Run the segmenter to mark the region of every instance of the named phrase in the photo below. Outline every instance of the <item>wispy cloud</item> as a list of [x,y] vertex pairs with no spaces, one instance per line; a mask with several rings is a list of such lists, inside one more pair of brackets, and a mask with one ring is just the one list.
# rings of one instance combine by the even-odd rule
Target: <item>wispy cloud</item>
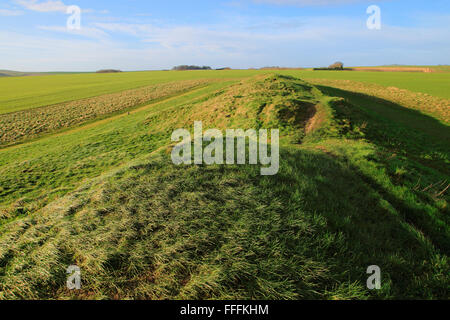
[[[21,6],[26,9],[31,11],[47,13],[48,12],[57,12],[66,14],[67,10],[70,6],[59,0],[49,0],[45,1],[31,0],[13,0],[16,4]],[[92,13],[95,11],[91,9],[82,9],[82,13]],[[104,14],[108,13],[108,10],[101,10],[100,13]]]
[[19,10],[0,9],[0,16],[19,16],[24,14],[24,12]]
[[23,7],[28,10],[39,12],[59,12],[66,13],[67,11],[68,6],[63,3],[62,1],[58,0],[51,0],[40,2],[37,0],[15,0],[15,3]]
[[109,37],[107,33],[100,29],[92,27],[83,27],[79,30],[75,29],[68,29],[67,27],[63,26],[38,26],[38,29],[68,34],[73,35],[82,36],[90,38],[99,39],[105,39]]
[[[401,63],[410,64],[446,63],[446,57],[450,56],[450,44],[445,40],[450,38],[450,27],[444,22],[435,23],[434,15],[426,18],[434,23],[388,25],[386,21],[378,32],[366,29],[365,10],[359,15],[338,12],[334,15],[312,15],[297,8],[298,15],[281,15],[270,8],[265,13],[261,15],[243,11],[220,16],[203,23],[158,16],[142,19],[127,15],[103,14],[83,16],[81,30],[68,30],[61,19],[51,21],[44,16],[38,32],[24,31],[29,36],[4,33],[0,40],[2,44],[2,62],[11,65],[6,69],[36,70],[33,65],[44,70],[78,70],[83,71],[110,68],[126,70],[169,68],[178,64],[189,64],[208,65],[220,67],[227,66],[235,68],[275,65],[292,67],[305,66],[325,66],[339,59],[349,65],[368,65]],[[39,12],[62,12],[61,6],[70,0],[57,1],[20,0]],[[235,0],[247,3],[261,1],[284,5],[309,5],[313,1],[275,0]],[[313,4],[343,4],[353,0],[336,1],[320,0]],[[36,30],[34,19],[28,30]],[[30,6],[48,3],[41,7]]]
[[[254,19],[242,19],[250,21],[246,26],[237,23],[233,26],[227,25],[205,25],[201,26],[179,25],[160,27],[149,24],[97,23],[95,27],[110,33],[120,33],[135,37],[140,41],[164,49],[171,55],[175,52],[180,57],[182,52],[197,58],[199,54],[227,59],[234,55],[254,57],[254,62],[275,60],[280,61],[292,61],[292,55],[299,55],[299,65],[314,65],[320,56],[326,56],[328,60],[338,59],[342,52],[346,52],[345,58],[352,59],[357,55],[347,51],[349,40],[354,44],[354,50],[366,51],[365,56],[371,56],[371,59],[378,58],[379,53],[375,54],[377,47],[387,51],[401,49],[407,52],[413,52],[420,49],[425,43],[434,44],[450,35],[450,28],[423,28],[397,27],[384,25],[382,31],[375,33],[367,29],[363,21],[356,19],[347,19],[340,17],[316,17],[312,18],[295,19],[291,21],[272,19],[262,19],[258,22]],[[277,55],[275,59],[271,48],[277,48]]]

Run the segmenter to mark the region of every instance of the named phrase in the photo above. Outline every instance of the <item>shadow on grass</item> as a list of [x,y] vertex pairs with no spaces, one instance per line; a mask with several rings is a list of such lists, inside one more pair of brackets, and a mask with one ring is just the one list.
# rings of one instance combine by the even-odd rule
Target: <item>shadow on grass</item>
[[326,86],[317,86],[318,89],[328,96],[341,97],[346,99],[355,106],[363,110],[370,115],[384,120],[392,121],[394,126],[400,124],[411,130],[417,130],[442,143],[445,143],[448,147],[450,143],[450,127],[443,124],[435,118],[424,114],[416,110],[408,108],[393,102],[380,98],[366,94],[353,92]]
[[[134,167],[105,190],[106,200],[88,211],[74,216],[71,227],[84,229],[83,233],[68,241],[78,248],[78,259],[83,261],[83,255],[102,257],[94,263],[103,266],[98,275],[85,272],[85,284],[101,282],[90,279],[111,274],[116,276],[93,290],[114,297],[117,285],[128,296],[157,299],[174,298],[208,299],[217,298],[272,299],[363,298],[371,296],[385,298],[414,298],[445,297],[447,283],[440,278],[447,265],[438,259],[435,249],[411,228],[403,218],[403,212],[396,213],[388,210],[388,202],[401,200],[392,195],[386,196],[363,179],[355,169],[344,161],[319,152],[283,150],[281,172],[275,177],[262,177],[255,166],[209,166],[173,167],[167,161]],[[365,289],[366,271],[369,265],[379,265],[383,273],[383,290],[375,292]],[[134,274],[147,273],[149,279],[129,281],[131,265]],[[111,231],[114,242],[104,243]]]
[[[48,208],[36,216],[12,223],[3,233],[0,240],[4,246],[12,238],[8,252],[16,252],[21,256],[0,255],[0,293],[22,295],[30,290],[35,298],[76,298],[195,299],[349,299],[382,298],[446,298],[448,286],[448,264],[435,248],[411,227],[403,217],[405,208],[395,204],[403,201],[392,194],[386,195],[373,183],[361,177],[360,173],[344,159],[319,152],[294,148],[281,150],[281,170],[277,176],[261,176],[259,166],[173,166],[167,154],[152,161],[134,166],[112,178],[81,205],[70,205],[63,214]],[[65,278],[65,266],[70,260],[83,271],[83,289],[78,292],[68,292],[59,280]],[[366,290],[367,269],[371,265],[379,265],[382,271],[382,291]],[[17,235],[18,226],[27,224],[26,237]],[[24,258],[30,267],[23,271],[19,266]],[[37,255],[44,257],[38,261],[28,260]],[[49,271],[42,275],[42,267]]]
[[344,98],[350,104],[338,104],[333,106],[337,118],[348,119],[352,122],[354,126],[364,127],[365,138],[376,145],[381,146],[391,151],[415,160],[426,166],[436,169],[448,176],[450,172],[448,163],[450,151],[450,127],[429,116],[386,100],[364,94],[347,91],[330,87],[317,86],[323,93],[331,96]]
[[[389,288],[380,296],[400,298],[416,298],[436,295],[445,296],[446,281],[439,282],[439,267],[448,270],[448,266],[444,264],[435,269],[427,264],[436,259],[436,250],[422,235],[409,225],[412,220],[423,231],[426,237],[432,238],[445,255],[450,250],[448,229],[442,228],[433,220],[429,219],[427,212],[408,203],[374,182],[372,178],[365,176],[354,166],[337,158],[320,154],[310,154],[303,151],[284,154],[284,159],[288,164],[283,167],[289,169],[286,173],[285,169],[276,177],[272,188],[277,191],[277,196],[283,199],[283,203],[295,207],[294,203],[301,207],[300,211],[314,215],[318,214],[326,219],[326,227],[316,230],[316,236],[325,238],[333,231],[337,240],[329,249],[326,265],[333,266],[333,274],[341,276],[340,281],[348,277],[348,281],[362,281],[365,277],[365,269],[372,264],[379,265],[384,272],[385,280],[390,282]],[[296,212],[290,210],[290,215]]]

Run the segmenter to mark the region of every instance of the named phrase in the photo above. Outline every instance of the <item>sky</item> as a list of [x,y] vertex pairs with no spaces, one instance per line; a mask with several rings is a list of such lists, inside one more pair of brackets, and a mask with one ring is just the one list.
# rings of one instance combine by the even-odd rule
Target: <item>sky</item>
[[[92,71],[109,68],[120,69],[125,71],[168,69],[180,64],[238,68],[256,68],[268,66],[295,67],[321,67],[329,65],[336,61],[342,61],[348,66],[369,66],[399,64],[418,65],[450,64],[450,1],[446,0],[266,0],[121,0],[0,0],[0,69],[24,71]],[[374,5],[380,7],[381,29],[369,29],[366,22],[373,14],[367,12],[368,7]],[[77,17],[67,13],[69,6],[78,6],[80,10],[80,29],[76,28]]]

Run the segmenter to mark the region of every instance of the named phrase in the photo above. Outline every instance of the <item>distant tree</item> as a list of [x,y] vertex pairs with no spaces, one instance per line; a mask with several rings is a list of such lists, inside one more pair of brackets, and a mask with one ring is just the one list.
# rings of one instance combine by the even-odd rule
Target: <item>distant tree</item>
[[105,69],[97,71],[97,73],[119,73],[123,72],[121,70],[109,69]]
[[329,69],[338,70],[343,70],[344,68],[344,64],[341,62],[335,62],[335,63],[331,65],[328,67]]
[[211,67],[207,66],[201,66],[203,67],[192,65],[181,65],[173,68],[173,70],[178,71],[195,70],[212,70]]

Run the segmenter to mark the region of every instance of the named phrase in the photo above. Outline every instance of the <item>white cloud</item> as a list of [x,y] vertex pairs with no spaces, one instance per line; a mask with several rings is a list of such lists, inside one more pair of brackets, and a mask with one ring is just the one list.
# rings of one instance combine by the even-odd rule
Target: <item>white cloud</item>
[[15,0],[16,3],[29,10],[39,12],[59,12],[66,13],[69,6],[65,5],[62,1],[58,0],[49,0],[42,2],[38,2],[38,0]]
[[[134,37],[165,53],[165,57],[159,57],[160,62],[166,57],[174,57],[196,60],[206,59],[197,63],[217,65],[230,64],[233,60],[241,66],[263,66],[267,64],[274,64],[294,66],[308,66],[321,65],[319,61],[325,61],[323,65],[342,58],[347,62],[356,64],[397,63],[408,63],[404,61],[399,61],[398,51],[411,52],[422,52],[415,57],[423,62],[434,63],[438,60],[442,61],[444,57],[441,52],[423,54],[421,48],[428,43],[430,47],[437,46],[448,52],[450,46],[442,41],[450,37],[450,28],[420,28],[383,26],[382,31],[376,32],[368,30],[365,25],[365,20],[323,17],[297,19],[290,21],[264,18],[258,21],[250,19],[236,19],[234,24],[191,26],[172,26],[158,27],[148,24],[96,23],[96,27],[111,33],[123,33]],[[236,57],[241,57],[242,61],[237,60]],[[409,63],[415,62],[412,58]]]
[[[70,6],[59,0],[51,0],[43,1],[39,2],[39,0],[14,0],[15,3],[30,11],[41,12],[45,13],[48,12],[58,12],[66,14],[67,10]],[[88,9],[82,9],[82,13],[94,13],[96,10]],[[106,9],[99,12],[103,14],[109,13]]]
[[352,19],[340,17],[299,17],[288,19],[279,17],[261,18],[243,16],[216,24],[192,25],[169,25],[161,23],[132,23],[106,22],[83,25],[81,30],[70,31],[62,26],[40,26],[40,30],[82,36],[87,38],[64,36],[60,39],[38,36],[29,36],[0,32],[0,43],[2,43],[2,59],[0,68],[34,71],[48,71],[63,70],[86,71],[107,68],[129,70],[169,68],[179,64],[192,64],[239,68],[275,65],[292,67],[305,66],[326,66],[335,61],[341,60],[348,65],[369,65],[401,63],[406,64],[444,64],[450,54],[450,44],[445,40],[450,38],[450,27],[446,25],[423,27],[396,27],[383,25],[381,31],[371,31],[366,28],[364,17],[360,19]]
[[23,11],[17,10],[1,9],[0,10],[0,16],[19,16],[23,14]]

